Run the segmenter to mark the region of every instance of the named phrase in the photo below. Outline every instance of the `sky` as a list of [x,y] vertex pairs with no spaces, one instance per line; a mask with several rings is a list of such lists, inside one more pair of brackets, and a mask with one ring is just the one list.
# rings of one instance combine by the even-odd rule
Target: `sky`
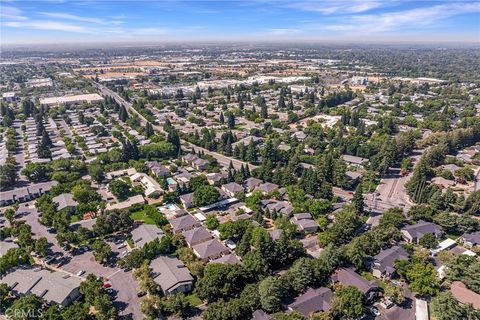
[[480,44],[480,0],[420,1],[398,0],[304,0],[235,0],[225,1],[139,0],[135,1],[121,0],[0,0],[0,42],[1,46],[20,45],[93,43],[101,44],[116,43],[146,43],[212,41],[267,41],[271,42],[294,41],[357,42],[365,43],[386,42],[467,42]]

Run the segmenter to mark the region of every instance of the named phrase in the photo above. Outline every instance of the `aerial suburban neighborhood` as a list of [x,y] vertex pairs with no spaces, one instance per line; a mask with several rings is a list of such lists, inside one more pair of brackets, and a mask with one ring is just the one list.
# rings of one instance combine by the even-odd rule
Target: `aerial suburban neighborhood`
[[[92,48],[1,49],[0,71],[0,319],[94,319],[317,320],[334,319],[431,320],[480,319],[480,50],[467,47],[296,44],[187,44],[139,45]],[[56,17],[94,23],[98,20],[57,13]]]

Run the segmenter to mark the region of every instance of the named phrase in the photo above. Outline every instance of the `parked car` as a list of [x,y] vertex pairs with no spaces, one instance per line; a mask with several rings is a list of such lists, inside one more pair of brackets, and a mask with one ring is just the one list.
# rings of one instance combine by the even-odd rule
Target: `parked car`
[[79,273],[78,271],[76,275],[78,276],[82,276],[85,272],[84,270],[80,270]]
[[373,315],[378,316],[380,315],[380,311],[375,307],[370,307],[369,310]]

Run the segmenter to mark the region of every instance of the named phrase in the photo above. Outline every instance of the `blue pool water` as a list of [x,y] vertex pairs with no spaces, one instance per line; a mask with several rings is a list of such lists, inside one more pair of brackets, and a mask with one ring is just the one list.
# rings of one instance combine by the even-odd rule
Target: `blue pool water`
[[171,185],[176,183],[175,182],[172,178],[168,177],[170,178],[167,178],[167,184]]

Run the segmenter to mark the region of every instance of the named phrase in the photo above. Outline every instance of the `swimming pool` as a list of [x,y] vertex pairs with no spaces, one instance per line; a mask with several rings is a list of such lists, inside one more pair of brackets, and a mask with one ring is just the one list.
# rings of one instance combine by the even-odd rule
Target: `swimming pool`
[[171,185],[177,183],[170,177],[168,178],[167,179],[167,184]]
[[168,210],[176,210],[177,208],[177,206],[176,205],[171,203],[168,203],[165,205]]

